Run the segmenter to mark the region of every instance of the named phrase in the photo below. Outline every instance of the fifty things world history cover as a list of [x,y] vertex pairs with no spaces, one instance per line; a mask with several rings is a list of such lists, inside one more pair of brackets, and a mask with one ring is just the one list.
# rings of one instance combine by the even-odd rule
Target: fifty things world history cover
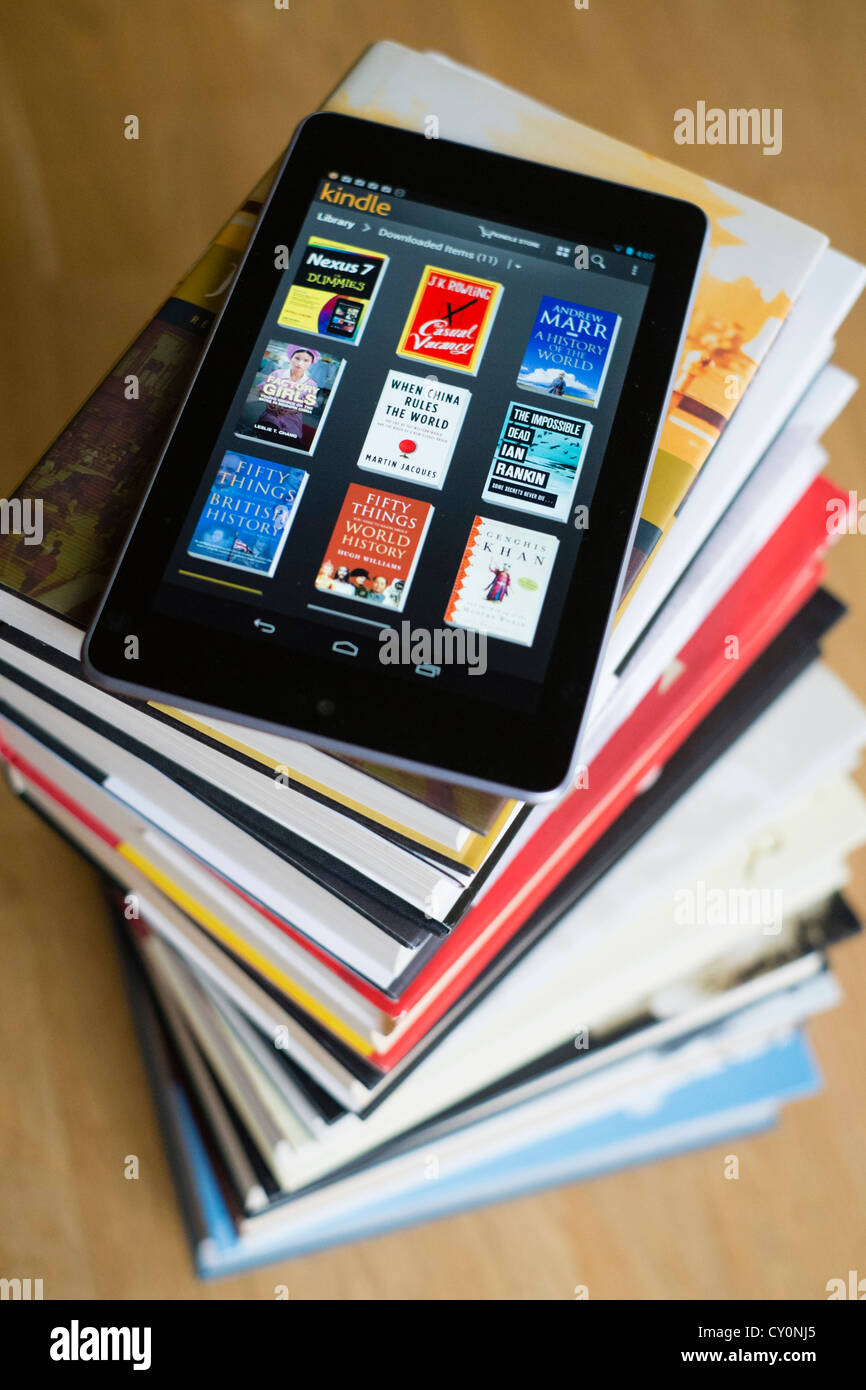
[[357,484],[350,484],[315,582],[317,591],[399,611],[405,603],[433,510],[430,503]]

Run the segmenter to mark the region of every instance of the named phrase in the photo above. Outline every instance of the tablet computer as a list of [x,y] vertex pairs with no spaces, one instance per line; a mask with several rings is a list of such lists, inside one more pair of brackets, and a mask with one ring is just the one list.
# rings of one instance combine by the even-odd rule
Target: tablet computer
[[299,128],[219,317],[84,648],[88,677],[114,692],[153,698],[449,780],[538,800],[564,787],[579,757],[579,735],[619,596],[707,232],[704,213],[686,202],[328,112],[312,116]]

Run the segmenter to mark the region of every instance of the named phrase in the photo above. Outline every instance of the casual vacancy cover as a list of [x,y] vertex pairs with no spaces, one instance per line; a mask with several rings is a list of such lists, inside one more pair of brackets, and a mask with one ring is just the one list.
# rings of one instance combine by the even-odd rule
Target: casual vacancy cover
[[339,597],[362,601],[373,609],[378,605],[392,611],[401,611],[405,603],[433,510],[430,503],[357,484],[350,484],[315,582],[317,590]]
[[501,506],[543,515],[561,523],[569,520],[573,500],[592,428],[589,422],[512,401],[508,406],[482,497]]
[[424,270],[397,348],[397,355],[472,375],[477,374],[502,291],[502,285],[496,282],[467,277],[457,272],[428,265]]
[[198,559],[255,573],[263,577],[272,577],[275,572],[309,475],[298,468],[229,451],[223,457],[188,548],[188,554]]
[[543,393],[553,398],[571,401],[584,406],[598,406],[621,321],[620,316],[610,311],[597,309],[545,295],[541,300],[530,337],[518,373],[518,386],[525,390]]
[[268,343],[256,373],[235,432],[241,438],[266,442],[277,447],[312,454],[345,365],[345,359],[337,358],[304,344],[273,340]]
[[[418,110],[447,109],[449,138],[693,201],[703,208],[712,223],[710,249],[702,271],[681,368],[656,455],[626,589],[646,571],[681,502],[733,413],[828,242],[825,235],[752,199],[571,120],[523,94],[441,56],[383,41],[369,47],[325,103],[326,109],[417,130]],[[84,626],[91,620],[157,460],[167,430],[189,386],[209,328],[223,302],[275,172],[276,164],[226,223],[209,248],[114,365],[15,490],[14,496],[43,504],[45,540],[38,552],[15,535],[0,537],[0,585]]]
[[532,645],[559,543],[555,536],[476,515],[445,614],[445,622],[526,646]]
[[355,345],[360,342],[369,314],[385,273],[389,259],[387,255],[312,236],[308,241],[303,258],[278,318],[280,326],[337,339]]
[[358,460],[358,468],[389,474],[436,490],[442,488],[472,394],[467,388],[392,370],[388,374]]

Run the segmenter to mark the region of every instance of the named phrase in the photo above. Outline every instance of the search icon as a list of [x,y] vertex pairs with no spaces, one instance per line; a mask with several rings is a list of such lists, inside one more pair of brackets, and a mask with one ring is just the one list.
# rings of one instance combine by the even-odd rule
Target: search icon
[[594,253],[591,257],[591,263],[600,267],[602,270],[606,270],[606,265],[603,256],[599,253]]

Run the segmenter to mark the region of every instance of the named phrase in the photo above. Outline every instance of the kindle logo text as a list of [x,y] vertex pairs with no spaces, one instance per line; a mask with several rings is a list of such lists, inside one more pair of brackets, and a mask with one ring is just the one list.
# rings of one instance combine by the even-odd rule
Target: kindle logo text
[[380,198],[378,194],[368,191],[362,194],[356,194],[343,187],[335,186],[325,181],[318,195],[320,201],[331,204],[349,207],[355,211],[387,217],[392,209],[392,204]]
[[56,1361],[123,1361],[132,1362],[134,1371],[150,1369],[152,1329],[148,1327],[99,1327],[86,1325],[82,1327],[77,1319],[73,1319],[69,1326],[57,1326],[51,1330],[50,1358]]

